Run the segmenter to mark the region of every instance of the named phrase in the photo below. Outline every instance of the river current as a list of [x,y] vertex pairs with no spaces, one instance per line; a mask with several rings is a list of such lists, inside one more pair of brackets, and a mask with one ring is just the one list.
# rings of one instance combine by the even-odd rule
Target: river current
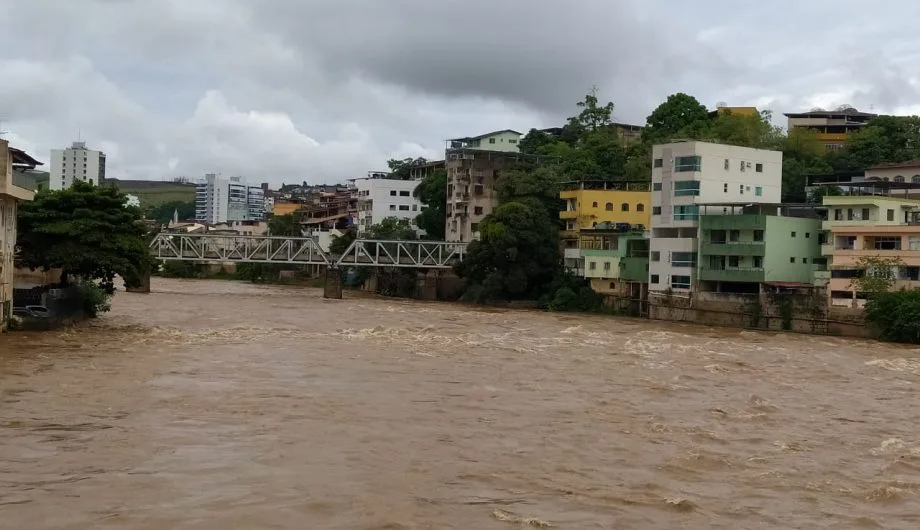
[[105,317],[58,332],[0,334],[0,529],[351,529],[368,530],[557,528],[562,529],[917,529],[920,523],[920,350],[866,341],[722,329],[619,318],[503,310],[348,295],[341,301],[323,300],[319,290],[222,282],[155,279],[151,295],[118,293]]

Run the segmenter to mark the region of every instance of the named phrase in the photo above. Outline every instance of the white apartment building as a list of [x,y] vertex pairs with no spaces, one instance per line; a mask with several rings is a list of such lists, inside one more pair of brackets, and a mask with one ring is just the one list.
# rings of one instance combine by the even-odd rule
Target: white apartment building
[[73,142],[71,147],[64,149],[51,150],[51,165],[49,181],[49,190],[61,190],[71,187],[75,181],[80,180],[98,185],[104,180],[105,176],[106,155],[99,151],[87,149],[85,142]]
[[[782,152],[696,141],[685,141],[653,146],[652,205],[649,274],[649,291],[692,291],[696,280],[697,245],[700,205],[774,203],[781,202]],[[714,208],[709,207],[706,214],[713,213]]]
[[355,179],[352,182],[354,196],[357,198],[357,229],[359,237],[372,226],[390,217],[409,220],[415,229],[420,232],[415,224],[415,220],[423,208],[422,203],[414,197],[414,191],[421,181],[417,180],[402,180],[382,178],[374,173],[367,178]]
[[257,221],[264,219],[265,207],[264,192],[261,187],[248,185],[239,177],[224,178],[216,174],[207,174],[203,180],[196,184],[196,221],[212,224],[223,223],[230,221]]

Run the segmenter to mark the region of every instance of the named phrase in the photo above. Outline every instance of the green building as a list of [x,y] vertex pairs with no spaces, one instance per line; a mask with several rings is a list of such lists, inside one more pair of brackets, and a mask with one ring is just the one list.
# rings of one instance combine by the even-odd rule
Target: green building
[[[812,206],[790,206],[764,205],[733,206],[707,205],[699,217],[698,262],[698,286],[701,291],[722,292],[757,293],[762,283],[772,283],[793,286],[814,285],[816,271],[826,270],[826,262],[821,253],[822,222],[823,210]],[[729,207],[735,214],[728,212]]]
[[584,269],[584,277],[590,280],[592,289],[599,293],[610,294],[628,294],[630,290],[629,284],[644,284],[648,283],[649,243],[646,232],[617,230],[614,223],[599,223],[595,228],[580,230],[579,235],[579,247]]

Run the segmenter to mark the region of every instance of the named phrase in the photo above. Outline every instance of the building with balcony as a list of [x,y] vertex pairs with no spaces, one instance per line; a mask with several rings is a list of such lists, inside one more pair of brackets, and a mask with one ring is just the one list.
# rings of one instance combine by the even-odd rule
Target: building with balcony
[[903,162],[889,163],[878,164],[867,169],[864,177],[866,181],[878,181],[898,183],[903,183],[920,184],[920,159],[915,159]]
[[196,221],[212,224],[222,223],[230,221],[258,221],[264,219],[265,209],[265,201],[264,190],[259,186],[249,186],[239,177],[224,178],[216,174],[207,174],[196,186]]
[[858,131],[871,120],[879,115],[860,111],[851,107],[841,107],[836,110],[828,111],[821,109],[816,109],[801,113],[785,113],[788,120],[787,130],[791,131],[798,128],[810,130],[816,134],[816,141],[823,146],[825,150],[839,150],[847,143],[850,134]]
[[448,140],[445,154],[446,168],[448,176],[445,232],[447,241],[469,242],[479,237],[478,225],[498,204],[498,198],[494,188],[495,181],[500,178],[502,172],[512,167],[522,156],[518,151],[518,142],[522,134],[512,130],[503,130],[478,136]]
[[[688,292],[694,289],[698,259],[698,239],[700,207],[707,204],[723,204],[721,214],[729,214],[729,204],[743,205],[779,203],[781,198],[782,152],[697,141],[685,141],[653,146],[652,158],[652,201],[649,290]],[[707,214],[716,214],[717,210],[709,210]]]
[[920,200],[867,195],[863,196],[825,196],[823,202],[828,210],[828,218],[823,224],[826,242],[822,247],[822,253],[828,258],[831,275],[828,288],[831,305],[861,306],[865,300],[865,295],[856,291],[852,285],[852,280],[861,274],[860,259],[877,257],[897,259],[902,263],[895,272],[897,276],[896,288],[920,288]]
[[383,178],[373,173],[366,178],[350,180],[353,196],[357,198],[357,232],[360,238],[372,226],[390,217],[410,221],[414,229],[418,232],[418,228],[415,224],[415,219],[423,208],[421,202],[414,196],[414,192],[421,180],[402,180]]
[[[822,210],[813,206],[757,205],[745,206],[703,205],[699,222],[698,266],[696,288],[701,291],[740,293],[758,293],[762,283],[786,287],[821,285],[826,276],[827,264],[821,253]],[[657,254],[651,258],[657,261],[661,257]]]
[[64,149],[56,149],[51,151],[51,168],[49,178],[49,190],[60,190],[70,188],[75,181],[79,180],[93,184],[100,184],[105,180],[106,155],[102,152],[86,148],[86,142],[73,142],[71,147]]
[[421,180],[433,174],[438,171],[442,171],[446,170],[446,160],[441,160],[439,161],[428,161],[413,163],[410,168],[409,173],[410,179],[415,180]]
[[0,139],[0,331],[6,328],[12,315],[14,260],[17,236],[17,208],[19,202],[33,200],[34,190],[24,186],[28,184],[17,179],[17,174],[14,168],[29,167],[33,168],[41,163],[19,150],[10,148],[7,140]]
[[582,271],[581,275],[588,279],[593,290],[602,294],[639,297],[638,292],[643,290],[641,286],[637,289],[630,289],[630,284],[646,284],[648,280],[649,256],[649,243],[647,232],[628,229],[622,225],[603,221],[596,226],[579,231],[579,248]]

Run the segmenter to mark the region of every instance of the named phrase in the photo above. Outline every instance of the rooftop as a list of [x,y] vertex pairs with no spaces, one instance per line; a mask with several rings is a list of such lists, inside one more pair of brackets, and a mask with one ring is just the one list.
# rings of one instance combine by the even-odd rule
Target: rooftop
[[812,118],[819,117],[833,118],[854,117],[871,118],[879,116],[878,114],[862,112],[854,108],[847,108],[845,109],[830,110],[814,109],[806,112],[794,113],[784,113],[785,116],[791,118]]
[[890,169],[907,168],[911,168],[920,167],[920,159],[907,160],[909,161],[883,163],[872,166],[868,169]]
[[499,134],[503,133],[508,132],[519,135],[523,134],[519,132],[511,129],[505,129],[491,132],[476,136],[448,139],[448,141],[471,141],[478,140],[493,136]]
[[38,166],[44,165],[43,163],[35,159],[20,149],[10,147],[9,150],[13,166],[28,166],[31,168]]

